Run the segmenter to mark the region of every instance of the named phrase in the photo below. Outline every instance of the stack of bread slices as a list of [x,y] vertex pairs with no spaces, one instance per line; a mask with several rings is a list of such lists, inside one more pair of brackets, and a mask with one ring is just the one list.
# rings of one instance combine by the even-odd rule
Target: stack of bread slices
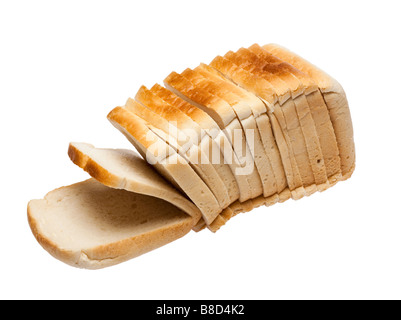
[[142,87],[125,105],[114,108],[107,118],[135,147],[140,156],[134,150],[100,149],[86,143],[70,143],[68,154],[74,163],[89,173],[91,179],[51,191],[43,200],[31,200],[28,205],[28,220],[33,233],[40,244],[55,257],[73,266],[94,269],[110,266],[127,260],[164,245],[183,236],[192,230],[199,231],[206,228],[215,232],[237,214],[263,205],[268,206],[291,199],[298,199],[326,189],[351,176],[355,165],[355,153],[351,118],[345,93],[337,81],[304,59],[284,48],[274,44],[262,46],[256,45],[217,57],[209,64],[201,64],[193,69],[186,69],[180,74],[173,72],[164,81],[164,86],[157,84],[150,88]]

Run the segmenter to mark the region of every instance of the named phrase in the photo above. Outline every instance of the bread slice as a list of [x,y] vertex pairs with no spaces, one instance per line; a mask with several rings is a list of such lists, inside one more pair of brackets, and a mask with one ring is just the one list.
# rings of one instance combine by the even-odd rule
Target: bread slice
[[[312,162],[317,185],[323,190],[327,188],[331,183],[341,179],[341,161],[338,148],[337,141],[327,108],[318,86],[309,76],[287,63],[268,52],[258,45],[255,44],[249,48],[264,60],[284,66],[288,73],[292,75],[295,81],[287,82],[293,91],[298,84],[304,94],[294,99],[301,113],[303,105],[307,106],[311,113],[320,145],[318,152],[313,153],[314,149],[310,148],[307,150],[312,153],[312,158],[325,160],[320,163],[325,170],[318,171],[317,161]],[[300,117],[305,123],[305,120],[311,121],[311,119]],[[313,127],[306,125],[306,128]],[[324,180],[328,180],[328,184]],[[314,169],[313,165],[317,166]]]
[[285,135],[289,137],[290,142],[289,146],[292,150],[301,177],[302,183],[308,195],[316,191],[316,187],[310,159],[309,159],[305,142],[305,138],[298,120],[297,111],[294,102],[291,97],[291,93],[284,81],[275,75],[263,70],[264,62],[260,60],[256,55],[246,49],[241,49],[237,52],[229,52],[224,56],[239,67],[253,74],[258,77],[265,79],[272,87],[279,103],[275,112],[275,114]]
[[193,217],[196,222],[201,219],[201,212],[195,205],[163,178],[143,159],[138,154],[132,150],[122,149],[113,149],[95,148],[92,144],[71,142],[68,149],[68,154],[73,163],[88,172],[90,176],[106,186],[117,189],[122,189],[139,194],[155,197],[171,203],[184,212]]
[[353,127],[349,108],[345,92],[340,84],[336,80],[314,65],[298,55],[285,48],[275,44],[269,44],[262,47],[284,61],[288,62],[298,69],[311,77],[318,85],[329,111],[331,121],[336,135],[341,162],[342,179],[348,179],[352,174],[355,167],[355,148],[353,138]]
[[[215,168],[225,185],[228,192],[229,202],[231,203],[240,198],[240,192],[234,173],[237,167],[235,161],[230,160],[227,164],[225,157],[224,150],[220,149],[220,144],[214,140],[219,141],[218,129],[217,125],[211,117],[201,110],[189,104],[165,88],[157,84],[156,84],[149,90],[155,95],[161,99],[173,109],[172,113],[180,126],[190,128],[198,134],[196,135],[202,139],[198,143],[199,147],[207,154],[208,154],[212,164]],[[159,114],[165,117],[167,116],[164,112]],[[156,108],[152,109],[156,112]]]
[[93,179],[85,181],[51,191],[42,200],[31,200],[28,205],[28,219],[30,227],[37,241],[54,257],[74,267],[90,269],[98,269],[114,265],[128,260],[165,245],[186,235],[194,225],[194,219],[168,202],[151,196],[110,188]]
[[245,95],[240,95],[233,90],[232,85],[228,85],[228,81],[225,81],[218,77],[207,74],[203,74],[197,71],[189,69],[187,69],[181,74],[197,86],[206,87],[214,94],[228,103],[233,109],[245,132],[251,132],[253,137],[253,138],[247,140],[248,145],[261,179],[263,189],[263,193],[266,197],[271,195],[277,193],[277,188],[275,176],[271,165],[262,143],[259,131],[250,106],[251,101],[247,101]]
[[214,119],[219,126],[221,130],[227,137],[232,146],[234,152],[240,161],[242,168],[241,172],[237,172],[237,175],[245,175],[248,180],[251,193],[249,198],[253,198],[263,193],[262,185],[260,175],[254,165],[254,160],[250,151],[240,123],[237,118],[232,108],[222,99],[210,93],[203,88],[197,87],[186,78],[174,72],[172,72],[164,81],[167,88],[174,92],[185,100],[206,112]]
[[[305,190],[303,187],[302,182],[291,146],[291,141],[287,134],[283,131],[276,118],[275,111],[280,112],[280,106],[274,106],[277,102],[277,98],[273,89],[268,82],[239,67],[231,61],[218,55],[210,64],[210,65],[236,84],[258,96],[266,105],[266,113],[269,117],[274,135],[280,154],[282,162],[286,175],[289,188],[294,199],[301,199],[305,194]],[[283,118],[282,114],[278,115]]]
[[[204,153],[197,143],[200,139],[196,131],[189,128],[181,121],[175,115],[174,109],[170,107],[162,100],[145,88],[141,86],[135,98],[141,102],[141,104],[129,98],[126,104],[127,109],[131,111],[152,125],[151,129],[155,133],[172,147],[177,152],[183,157],[206,184],[214,195],[222,209],[226,208],[230,203],[227,188],[209,160],[209,153]],[[163,112],[164,118],[159,114]],[[183,135],[183,139],[179,138]]]
[[116,107],[108,114],[108,118],[115,127],[124,134],[127,138],[136,148],[143,158],[152,165],[167,179],[189,197],[200,210],[205,221],[209,225],[217,216],[222,211],[215,197],[208,187],[190,166],[187,161],[178,154],[167,144],[149,129],[145,121],[123,107]]

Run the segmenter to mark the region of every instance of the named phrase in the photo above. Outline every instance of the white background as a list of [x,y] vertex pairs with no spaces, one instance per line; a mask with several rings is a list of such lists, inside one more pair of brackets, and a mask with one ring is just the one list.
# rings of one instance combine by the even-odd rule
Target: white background
[[[399,101],[401,66],[399,1],[179,1],[2,1],[0,5],[0,105],[1,109],[0,298],[7,299],[401,299],[401,246],[400,171],[401,105]],[[71,163],[66,153],[69,141],[89,142],[99,147],[132,147],[106,119],[107,113],[136,92],[140,85],[152,86],[170,73],[210,61],[217,55],[256,43],[262,44],[275,42],[297,52],[335,77],[344,87],[349,100],[354,126],[358,165],[352,178],[322,193],[297,201],[291,201],[237,216],[216,234],[210,232],[192,233],[169,245],[117,266],[97,271],[75,269],[56,260],[40,247],[32,235],[26,219],[26,205],[30,199],[41,198],[51,189],[86,179],[87,174]]]

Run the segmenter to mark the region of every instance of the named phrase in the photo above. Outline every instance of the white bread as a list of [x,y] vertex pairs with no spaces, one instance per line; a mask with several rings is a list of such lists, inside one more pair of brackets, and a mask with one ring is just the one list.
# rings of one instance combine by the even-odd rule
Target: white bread
[[[229,199],[227,188],[216,171],[215,167],[209,161],[208,153],[204,153],[197,143],[201,139],[193,136],[198,134],[193,130],[185,130],[187,128],[182,126],[182,123],[177,121],[176,117],[173,117],[174,113],[161,101],[156,101],[161,99],[155,96],[144,87],[137,92],[136,99],[141,100],[141,104],[129,98],[126,104],[127,109],[133,112],[140,117],[154,126],[158,131],[151,129],[156,133],[187,161],[189,164],[210,189],[219,203],[220,207],[223,209],[229,205]],[[170,113],[171,117],[163,117],[153,110],[162,110],[166,116]],[[184,140],[179,138],[184,136]],[[187,140],[193,140],[194,143]],[[182,127],[184,130],[180,130]]]
[[143,159],[132,150],[122,149],[107,149],[95,148],[92,144],[71,142],[69,145],[68,154],[72,162],[87,172],[93,178],[105,185],[112,188],[119,189],[123,189],[132,192],[159,198],[172,204],[194,218],[196,222],[200,220],[201,216],[201,212],[196,206],[169,183],[159,174]]
[[[250,198],[256,197],[263,193],[261,179],[257,170],[254,166],[254,161],[246,141],[240,122],[239,122],[233,109],[222,99],[210,93],[204,88],[195,87],[188,79],[174,72],[172,72],[164,81],[167,87],[185,100],[208,113],[216,122],[219,126],[221,130],[227,137],[245,172],[239,173],[235,175],[245,175],[249,183],[249,187],[251,192]],[[241,144],[234,142],[234,133],[241,133],[240,139]],[[252,166],[249,170],[249,166]]]
[[108,114],[108,118],[113,125],[126,136],[129,141],[133,144],[145,159],[149,162],[166,178],[176,186],[194,202],[201,212],[206,224],[210,224],[217,216],[221,211],[219,204],[211,191],[190,166],[186,161],[161,139],[148,128],[145,121],[126,109],[121,107],[116,107]]
[[160,247],[180,238],[190,232],[194,224],[194,219],[171,204],[160,199],[132,192],[107,187],[93,179],[85,181],[51,191],[41,200],[31,200],[28,205],[28,221],[34,236],[44,249],[56,258],[74,267],[90,269],[98,269],[114,265],[128,260]]
[[341,159],[342,179],[348,179],[352,174],[355,167],[355,148],[353,138],[353,127],[349,108],[345,92],[340,84],[336,80],[320,69],[308,61],[296,54],[285,48],[275,44],[270,44],[262,47],[279,58],[289,63],[309,76],[318,84],[319,88],[322,93],[330,114],[330,117],[336,136]]

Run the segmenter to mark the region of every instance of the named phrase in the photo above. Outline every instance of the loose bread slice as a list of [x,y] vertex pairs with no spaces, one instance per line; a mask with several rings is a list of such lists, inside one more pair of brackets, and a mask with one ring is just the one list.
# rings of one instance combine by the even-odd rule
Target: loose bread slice
[[235,175],[244,175],[248,178],[251,194],[251,199],[263,193],[262,185],[260,175],[254,165],[254,160],[250,151],[242,127],[233,110],[225,101],[202,88],[196,86],[184,77],[174,72],[172,72],[164,81],[167,88],[174,92],[185,100],[206,112],[214,119],[219,126],[221,130],[227,137],[232,146],[232,149],[240,161],[243,169]]
[[[184,130],[191,128],[186,127],[175,115],[174,109],[166,105],[165,102],[156,96],[144,87],[141,87],[136,95],[136,99],[142,102],[139,103],[129,98],[126,104],[127,109],[131,111],[152,125],[151,129],[185,159],[187,160],[189,164],[210,189],[219,203],[220,207],[224,210],[230,203],[227,188],[209,160],[209,155],[204,153],[197,143],[199,139],[195,130]],[[165,117],[160,116],[160,113],[163,113]],[[183,128],[182,132],[179,128]]]
[[[210,64],[210,65],[236,84],[258,96],[266,105],[266,113],[269,117],[274,135],[280,154],[282,162],[286,175],[288,185],[291,191],[292,197],[295,199],[301,199],[305,194],[305,190],[303,187],[302,182],[295,159],[295,157],[290,146],[291,142],[289,136],[285,134],[276,118],[275,109],[275,105],[277,102],[277,98],[273,89],[269,83],[265,80],[260,78],[241,68],[231,61],[218,55]],[[280,112],[280,106],[276,106],[277,112]],[[283,117],[281,114],[279,116]]]
[[171,203],[194,218],[196,222],[201,219],[201,212],[195,205],[164,179],[143,159],[132,150],[122,149],[111,149],[95,148],[92,144],[71,142],[69,145],[68,154],[73,163],[86,171],[96,180],[109,187],[117,189],[122,189],[139,194],[155,197]]
[[[319,168],[314,168],[313,165],[317,165],[316,161],[312,162],[317,185],[324,190],[330,185],[323,180],[327,180],[331,184],[340,179],[341,181],[341,161],[338,148],[336,136],[330,119],[328,110],[317,84],[306,74],[268,52],[257,44],[250,47],[249,49],[266,62],[283,66],[297,81],[288,81],[292,79],[287,76],[286,81],[293,92],[298,84],[300,84],[299,89],[302,89],[304,95],[297,96],[293,101],[297,104],[298,100],[298,109],[302,115],[302,105],[308,106],[314,121],[319,143],[321,149],[314,153],[314,149],[310,148],[308,150],[314,159],[324,159],[321,163],[324,170],[318,171]],[[308,118],[299,116],[305,122]],[[305,127],[311,128],[311,125]]]
[[85,181],[51,191],[41,200],[31,200],[28,205],[28,222],[35,237],[45,250],[58,259],[74,267],[90,269],[98,269],[114,265],[128,260],[165,245],[186,235],[194,225],[194,219],[168,202],[146,195],[110,188],[93,179]]
[[198,87],[208,88],[208,90],[228,103],[233,109],[244,130],[252,133],[253,138],[247,140],[251,154],[254,160],[260,176],[262,184],[264,196],[269,196],[277,192],[277,188],[275,176],[268,157],[263,146],[258,128],[248,101],[246,100],[244,95],[239,95],[234,92],[231,86],[227,85],[228,81],[224,81],[220,78],[207,75],[205,76],[201,73],[187,68],[182,74]]
[[156,170],[172,183],[191,199],[200,210],[205,221],[209,225],[217,216],[222,211],[215,197],[208,187],[190,166],[187,161],[178,154],[167,144],[150,130],[145,121],[126,109],[121,107],[116,107],[109,113],[108,118],[113,125],[126,136],[129,141],[135,146],[144,159],[156,168]]
[[341,161],[342,179],[348,179],[352,174],[355,167],[355,148],[353,138],[353,127],[349,108],[345,92],[340,84],[336,80],[314,65],[298,55],[285,48],[275,44],[264,45],[263,48],[283,60],[289,63],[312,78],[318,85],[329,111],[331,121],[336,135]]

